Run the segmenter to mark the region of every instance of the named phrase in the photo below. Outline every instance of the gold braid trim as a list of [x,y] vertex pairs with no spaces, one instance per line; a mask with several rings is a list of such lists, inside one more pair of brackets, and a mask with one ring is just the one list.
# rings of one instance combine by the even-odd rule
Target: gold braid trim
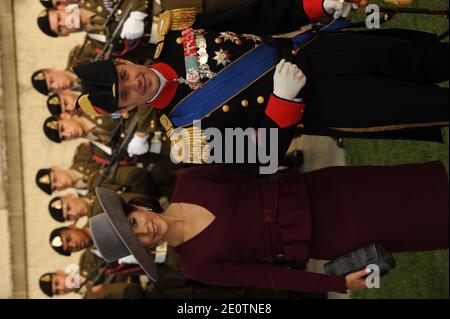
[[176,161],[186,163],[198,164],[202,164],[206,162],[210,151],[208,142],[205,135],[203,130],[198,127],[187,127],[189,128],[184,128],[180,131],[177,131],[172,134],[170,138],[171,140],[171,154]]
[[172,18],[170,29],[173,31],[181,31],[190,28],[195,22],[196,17],[197,13],[197,9],[194,7],[190,8],[185,8],[170,10]]

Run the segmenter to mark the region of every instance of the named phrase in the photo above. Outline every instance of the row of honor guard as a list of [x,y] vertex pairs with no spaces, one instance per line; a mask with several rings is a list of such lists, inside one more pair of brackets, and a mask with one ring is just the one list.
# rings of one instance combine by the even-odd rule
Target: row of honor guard
[[[84,63],[106,58],[120,57],[139,63],[150,63],[157,47],[145,46],[144,38],[151,43],[152,22],[165,10],[172,10],[179,29],[191,25],[197,14],[219,12],[243,4],[241,0],[216,1],[190,0],[164,1],[145,1],[61,0],[39,0],[45,8],[38,14],[38,26],[49,37],[67,36],[74,32],[86,32],[86,42],[71,49],[66,68],[59,70],[49,67],[38,70],[32,75],[32,84],[37,91],[47,96],[47,105],[50,115],[44,122],[43,131],[48,139],[56,143],[77,139],[81,141],[77,149],[71,166],[65,170],[56,165],[39,170],[36,175],[36,184],[46,195],[72,188],[72,193],[54,197],[49,201],[48,210],[54,220],[61,223],[70,222],[70,226],[59,227],[51,232],[49,242],[52,249],[59,254],[66,256],[80,252],[78,285],[68,286],[68,274],[61,270],[43,274],[39,280],[40,289],[48,296],[62,295],[74,292],[79,293],[85,298],[247,298],[252,297],[285,298],[291,295],[287,291],[211,287],[183,278],[175,252],[161,246],[155,253],[161,278],[157,285],[142,279],[142,271],[131,261],[111,265],[104,262],[95,246],[87,224],[81,227],[76,225],[101,212],[101,208],[95,196],[95,187],[100,186],[115,190],[127,201],[138,199],[148,201],[159,199],[155,206],[165,205],[171,194],[175,180],[174,167],[169,160],[170,143],[163,134],[155,111],[145,105],[121,114],[94,116],[77,111],[77,100],[82,90],[81,81],[74,71],[75,67]],[[81,27],[71,29],[57,21],[66,21],[67,15],[80,13]],[[114,151],[130,134],[135,134],[126,152],[115,158]],[[117,162],[114,172],[105,177],[104,171],[112,162]],[[134,118],[138,118],[138,125],[134,131],[128,130]],[[109,41],[114,49],[106,57],[104,50]],[[150,141],[149,147],[142,150],[142,140]],[[119,36],[113,34],[121,23],[123,27]],[[136,158],[144,152],[148,154],[145,158]],[[294,158],[293,163],[298,160],[298,153]],[[105,22],[112,18],[112,23]]]

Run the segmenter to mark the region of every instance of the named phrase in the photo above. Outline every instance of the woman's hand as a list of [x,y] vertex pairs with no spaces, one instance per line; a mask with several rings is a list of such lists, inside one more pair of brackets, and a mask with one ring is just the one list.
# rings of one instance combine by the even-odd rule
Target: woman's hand
[[366,288],[366,281],[363,277],[368,275],[369,273],[367,269],[363,269],[363,270],[349,274],[345,277],[347,289],[352,290],[360,290]]

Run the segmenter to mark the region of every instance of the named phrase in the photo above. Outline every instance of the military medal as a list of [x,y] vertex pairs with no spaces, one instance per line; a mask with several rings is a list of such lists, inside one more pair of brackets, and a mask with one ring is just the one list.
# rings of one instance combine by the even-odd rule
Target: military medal
[[243,36],[245,40],[254,41],[252,42],[259,43],[257,42],[262,43],[263,41],[264,40],[260,37],[256,35],[250,34],[242,34],[242,36]]
[[182,31],[182,39],[184,51],[185,66],[186,72],[186,79],[183,79],[183,82],[191,87],[191,89],[198,89],[200,84],[200,69],[196,47],[196,41],[195,34],[192,28]]
[[231,57],[228,51],[224,50],[221,47],[219,51],[215,51],[215,55],[216,55],[213,59],[217,61],[217,66],[222,65],[225,67],[228,63],[231,63],[230,57]]

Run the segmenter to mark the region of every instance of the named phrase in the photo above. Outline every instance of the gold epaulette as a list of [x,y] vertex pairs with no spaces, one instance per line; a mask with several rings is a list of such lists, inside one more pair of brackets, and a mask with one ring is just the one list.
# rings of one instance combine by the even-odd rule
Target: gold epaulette
[[153,59],[158,59],[161,54],[164,45],[164,41],[166,34],[170,31],[179,31],[187,29],[191,27],[195,22],[197,10],[194,6],[190,8],[183,8],[179,9],[167,10],[160,14],[156,19],[158,23],[158,27],[157,31],[158,33],[157,48]]
[[166,131],[167,136],[171,142],[171,156],[175,161],[185,163],[202,164],[208,161],[210,149],[210,146],[206,138],[205,133],[201,128],[194,126],[175,130],[171,121],[165,114],[160,117],[160,122]]

